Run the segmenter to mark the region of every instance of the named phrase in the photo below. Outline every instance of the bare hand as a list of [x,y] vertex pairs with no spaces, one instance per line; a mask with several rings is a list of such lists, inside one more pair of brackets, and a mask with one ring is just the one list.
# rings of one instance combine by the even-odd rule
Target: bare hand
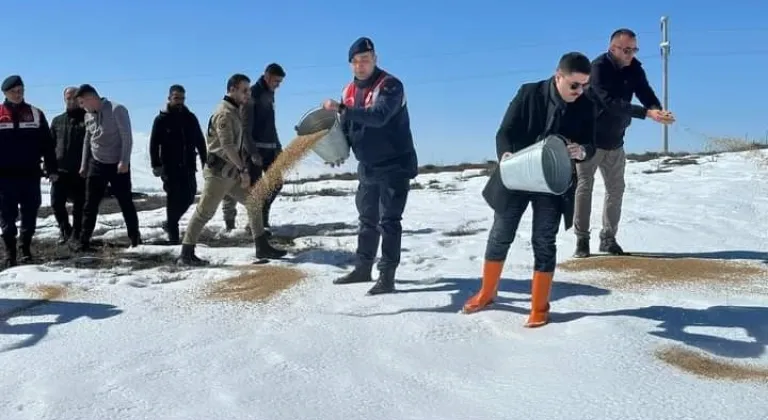
[[117,171],[118,173],[123,174],[127,173],[129,170],[129,165],[124,164],[123,162],[119,162],[118,164]]
[[251,180],[250,175],[248,171],[242,171],[240,175],[240,185],[243,189],[247,190],[250,188],[251,184]]
[[646,115],[655,121],[664,124],[671,124],[675,122],[675,118],[673,114],[669,111],[662,110],[656,109],[648,110]]
[[59,175],[56,173],[52,174],[51,173],[48,177],[49,181],[52,183],[56,182],[59,178]]
[[83,178],[86,178],[87,174],[87,172],[85,168],[81,168],[79,171],[79,175]]
[[326,110],[334,111],[338,111],[340,103],[336,101],[331,99],[328,99],[323,102],[323,108]]
[[569,153],[571,159],[582,160],[586,157],[586,152],[584,148],[580,145],[576,143],[567,143],[567,149]]

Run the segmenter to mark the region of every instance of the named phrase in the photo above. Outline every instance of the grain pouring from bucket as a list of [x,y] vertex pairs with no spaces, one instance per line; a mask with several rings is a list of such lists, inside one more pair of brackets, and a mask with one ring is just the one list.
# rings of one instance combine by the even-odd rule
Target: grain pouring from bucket
[[266,199],[278,186],[282,184],[285,174],[289,171],[307,155],[312,150],[314,146],[328,134],[329,130],[325,129],[311,134],[299,135],[290,142],[277,157],[273,163],[257,182],[251,188],[249,192],[251,200],[259,204],[263,203]]

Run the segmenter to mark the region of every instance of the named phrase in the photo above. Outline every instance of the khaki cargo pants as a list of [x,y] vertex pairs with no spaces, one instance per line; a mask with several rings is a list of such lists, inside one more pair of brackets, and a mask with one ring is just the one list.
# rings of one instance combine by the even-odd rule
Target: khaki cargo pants
[[208,166],[203,170],[204,184],[200,199],[191,218],[190,218],[182,244],[196,244],[205,225],[212,219],[225,196],[229,195],[236,201],[245,206],[248,212],[252,234],[255,239],[264,233],[261,207],[263,203],[255,203],[251,200],[247,200],[248,194],[246,190],[241,187],[239,179],[223,176],[218,173],[214,174]]
[[577,174],[577,185],[575,194],[574,229],[577,238],[589,238],[593,188],[596,173],[599,169],[605,185],[605,193],[602,220],[602,228],[600,234],[600,239],[615,238],[620,221],[625,183],[624,179],[626,160],[625,149],[622,147],[614,150],[598,149],[592,159],[576,164]]

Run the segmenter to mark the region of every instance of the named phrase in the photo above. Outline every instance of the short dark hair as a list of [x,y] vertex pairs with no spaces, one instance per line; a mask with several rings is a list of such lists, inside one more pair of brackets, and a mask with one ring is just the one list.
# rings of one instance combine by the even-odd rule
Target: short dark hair
[[182,85],[178,84],[174,84],[170,86],[169,91],[169,95],[171,95],[175,92],[182,93],[182,94],[186,93],[185,89]]
[[266,67],[265,72],[267,74],[280,77],[284,77],[287,75],[286,74],[283,68],[279,64],[275,63],[271,63]]
[[243,82],[250,84],[251,81],[250,78],[245,75],[240,73],[236,73],[229,78],[227,82],[227,92],[231,91],[230,90],[238,85]]
[[621,28],[616,30],[611,34],[610,41],[612,41],[617,38],[623,35],[625,35],[632,39],[636,39],[636,33],[630,29],[626,28]]
[[587,56],[579,52],[568,52],[561,57],[558,64],[558,70],[565,74],[580,73],[587,75],[591,74],[591,63]]
[[80,98],[86,95],[93,95],[98,97],[99,95],[97,91],[92,85],[88,84],[83,84],[78,87],[78,88],[75,94],[75,98]]

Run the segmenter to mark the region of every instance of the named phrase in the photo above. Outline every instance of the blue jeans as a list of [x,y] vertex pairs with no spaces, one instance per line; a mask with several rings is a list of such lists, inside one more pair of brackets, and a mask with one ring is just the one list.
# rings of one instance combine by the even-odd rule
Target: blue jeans
[[561,215],[561,198],[552,194],[520,192],[508,207],[502,212],[495,212],[494,220],[486,245],[485,260],[502,261],[506,259],[510,247],[516,235],[520,221],[529,204],[533,205],[533,213],[532,235],[531,239],[534,255],[534,270],[542,272],[554,272],[556,264],[556,237],[558,232]]

